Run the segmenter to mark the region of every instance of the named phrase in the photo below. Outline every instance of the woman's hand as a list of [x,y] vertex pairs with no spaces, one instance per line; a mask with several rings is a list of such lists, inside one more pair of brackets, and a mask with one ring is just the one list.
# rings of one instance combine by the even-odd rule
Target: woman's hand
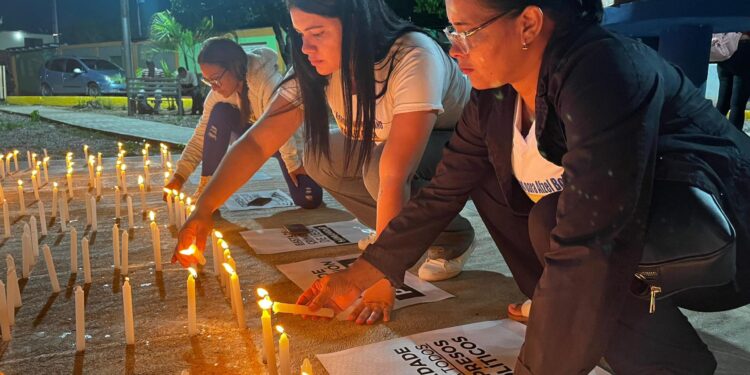
[[370,325],[376,322],[382,318],[384,322],[390,321],[390,315],[394,305],[395,299],[395,291],[388,279],[383,279],[364,291],[362,301],[351,313],[348,317],[350,321],[355,320],[357,324],[366,324]]
[[[167,189],[180,191],[185,183],[185,179],[179,175],[175,174],[172,178],[164,187]],[[167,197],[166,191],[164,194],[163,192],[163,200],[166,201]]]
[[[180,229],[178,235],[178,242],[173,254],[172,263],[179,262],[182,266],[186,268],[199,263],[199,259],[202,255],[205,249],[205,244],[209,233],[213,226],[212,213],[198,209],[193,212]],[[189,255],[181,254],[180,250],[188,249],[191,245],[195,245],[199,254]]]
[[[296,303],[309,306],[311,310],[315,311],[321,308],[326,307],[332,308],[336,314],[346,309],[359,298],[361,291],[350,278],[347,271],[344,271],[329,275],[315,281],[298,299]],[[308,317],[316,321],[316,317]]]
[[289,172],[289,175],[292,181],[295,186],[298,186],[298,176],[301,175],[307,175],[306,170],[305,172],[304,166],[301,166],[293,171]]

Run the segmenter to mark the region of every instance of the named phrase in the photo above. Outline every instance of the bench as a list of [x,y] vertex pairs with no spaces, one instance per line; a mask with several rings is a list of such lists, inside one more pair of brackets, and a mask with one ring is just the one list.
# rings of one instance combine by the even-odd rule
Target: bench
[[[176,78],[159,78],[128,78],[127,83],[128,111],[128,115],[132,115],[136,113],[146,113],[150,112],[158,114],[163,99],[175,99],[179,115],[184,115],[184,109],[182,99],[180,81]],[[148,103],[148,98],[153,98],[154,107],[151,107]]]

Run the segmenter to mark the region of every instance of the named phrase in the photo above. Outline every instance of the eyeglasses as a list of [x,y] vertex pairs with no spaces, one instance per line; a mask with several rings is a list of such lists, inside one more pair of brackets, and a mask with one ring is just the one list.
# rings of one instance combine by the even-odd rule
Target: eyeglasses
[[457,32],[453,26],[447,26],[443,31],[450,42],[459,49],[461,53],[468,53],[470,49],[467,39],[488,26],[497,20],[511,13],[514,10],[508,10],[510,11],[503,12],[495,16],[478,26],[464,32]]
[[216,89],[221,88],[221,81],[223,77],[227,71],[227,69],[224,69],[222,73],[220,74],[218,78],[211,80],[201,77],[201,81],[208,86],[218,88]]

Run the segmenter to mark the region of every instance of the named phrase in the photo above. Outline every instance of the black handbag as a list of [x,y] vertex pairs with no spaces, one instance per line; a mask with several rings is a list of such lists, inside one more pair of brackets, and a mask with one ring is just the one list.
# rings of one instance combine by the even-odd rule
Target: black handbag
[[736,233],[730,221],[715,196],[699,188],[682,183],[667,181],[656,181],[654,185],[649,219],[642,259],[635,274],[633,293],[650,301],[649,313],[654,313],[657,299],[665,298],[690,289],[725,285],[733,282],[736,272]]

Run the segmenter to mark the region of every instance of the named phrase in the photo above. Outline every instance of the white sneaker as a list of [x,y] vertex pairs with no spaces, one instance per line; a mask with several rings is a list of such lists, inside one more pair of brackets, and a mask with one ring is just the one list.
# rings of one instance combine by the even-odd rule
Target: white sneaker
[[364,251],[370,244],[374,243],[377,237],[375,232],[373,230],[368,236],[363,238],[358,241],[358,247],[360,251]]
[[428,258],[418,270],[418,275],[422,280],[429,281],[439,281],[449,279],[458,275],[462,270],[466,262],[475,248],[476,241],[472,241],[468,248],[463,254],[456,258],[448,260],[444,259],[432,259]]
[[200,180],[195,192],[194,193],[191,198],[192,202],[194,203],[198,201],[198,199],[207,185],[211,178],[211,176],[202,176],[201,175]]

